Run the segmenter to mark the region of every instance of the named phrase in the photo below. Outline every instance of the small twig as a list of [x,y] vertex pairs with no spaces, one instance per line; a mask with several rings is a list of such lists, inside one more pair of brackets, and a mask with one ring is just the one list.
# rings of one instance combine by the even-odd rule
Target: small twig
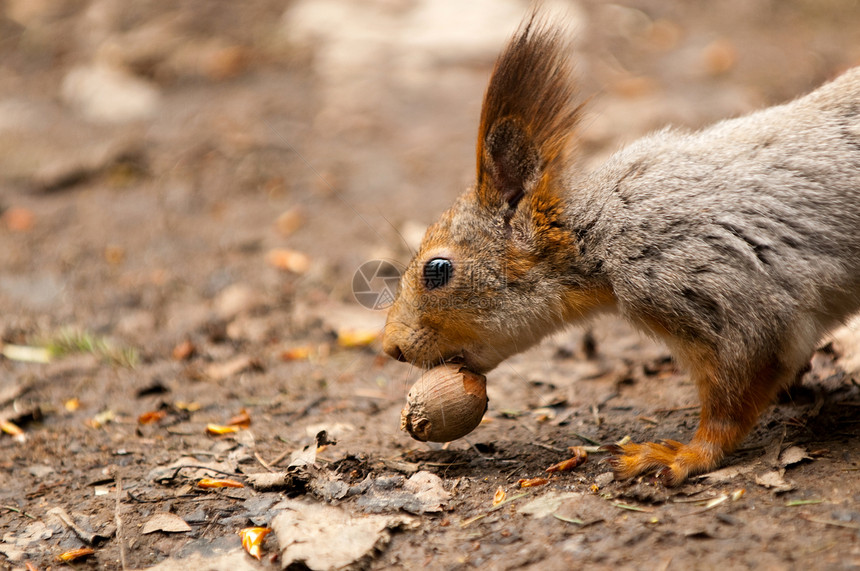
[[847,528],[849,529],[860,530],[860,524],[855,523],[851,522],[845,522],[833,520],[818,518],[802,515],[801,517],[806,520],[811,522],[834,526]]
[[38,518],[26,512],[12,506],[6,505],[0,505],[0,508],[9,510],[13,512],[19,513],[19,514],[34,520]]
[[632,511],[648,513],[652,513],[655,511],[653,508],[649,508],[616,502],[612,502],[611,505],[618,508],[627,510]]
[[669,408],[657,409],[653,412],[658,413],[664,413],[679,412],[699,409],[698,404],[693,406],[677,407]]
[[729,499],[729,494],[723,494],[706,502],[704,506],[700,509],[689,512],[685,514],[681,514],[680,518],[681,517],[696,515],[706,512],[710,510],[723,503]]
[[292,453],[292,451],[288,449],[287,449],[279,455],[272,461],[268,464],[273,467],[275,467],[276,466],[288,456]]
[[619,392],[612,392],[605,396],[599,401],[597,407],[601,407],[605,405],[611,400],[619,396]]
[[599,446],[602,444],[601,443],[588,437],[578,433],[574,432],[571,434],[582,441],[595,446]]
[[594,418],[595,423],[598,427],[602,425],[602,420],[599,415],[599,410],[597,406],[593,405],[591,407],[591,412]]
[[259,453],[255,452],[254,455],[255,459],[267,470],[270,472],[275,472],[275,470],[268,464],[263,460],[259,454]]
[[537,442],[531,442],[530,444],[547,449],[547,450],[561,454],[565,454],[567,451],[564,449],[562,449],[541,443]]
[[488,516],[492,513],[499,510],[506,505],[530,494],[530,491],[526,491],[510,497],[491,508],[486,512],[465,520],[460,523],[460,527],[464,528]]
[[197,465],[192,465],[187,465],[178,466],[175,470],[173,476],[170,478],[171,480],[176,478],[181,470],[189,468],[207,470],[217,473],[233,477],[243,477],[243,475],[232,472],[229,472],[213,468],[207,466]]
[[811,500],[793,500],[786,502],[785,507],[793,507],[809,505],[813,505],[820,504],[826,502],[822,499],[815,499]]
[[563,516],[557,513],[550,514],[555,518],[561,521],[568,523],[575,524],[583,527],[586,523],[585,521],[580,519]]
[[169,427],[165,429],[167,433],[172,435],[187,436],[197,435],[198,433],[194,431],[186,430],[180,430]]
[[[480,459],[485,461],[494,459],[492,457],[483,453],[467,438],[463,438],[472,450],[477,454]],[[449,442],[445,445],[450,444]]]
[[116,532],[116,537],[119,544],[121,568],[125,571],[127,568],[125,546],[123,535],[123,526],[120,513],[122,492],[122,480],[118,472],[115,478],[116,494],[115,512]]
[[163,496],[159,498],[155,499],[146,499],[136,495],[130,490],[127,494],[128,494],[129,498],[135,502],[140,503],[159,503],[164,501],[165,497]]
[[518,418],[514,419],[518,425],[533,435],[537,434],[536,430],[530,427],[524,423]]

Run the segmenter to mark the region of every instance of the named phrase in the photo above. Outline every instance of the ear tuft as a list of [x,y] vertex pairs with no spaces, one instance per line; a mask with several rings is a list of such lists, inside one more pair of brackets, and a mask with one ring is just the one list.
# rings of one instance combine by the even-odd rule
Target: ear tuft
[[548,25],[534,12],[522,25],[497,60],[484,98],[477,147],[477,193],[486,205],[499,206],[506,202],[512,208],[544,178],[552,189],[569,164],[575,141],[575,133],[579,120],[581,107],[575,100],[576,89],[562,29]]

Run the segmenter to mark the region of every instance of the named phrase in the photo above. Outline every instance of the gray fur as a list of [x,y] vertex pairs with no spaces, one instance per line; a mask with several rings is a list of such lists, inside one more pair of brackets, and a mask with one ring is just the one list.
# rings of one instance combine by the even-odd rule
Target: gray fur
[[718,349],[723,366],[733,369],[774,353],[784,356],[788,368],[799,368],[824,333],[857,311],[860,301],[860,73],[859,67],[804,98],[691,133],[666,130],[647,136],[614,156],[595,173],[571,184],[568,207],[572,220],[589,219],[594,226],[587,241],[586,255],[602,260],[604,273],[617,297],[620,311],[637,323],[646,315],[676,325],[672,335],[695,338]]

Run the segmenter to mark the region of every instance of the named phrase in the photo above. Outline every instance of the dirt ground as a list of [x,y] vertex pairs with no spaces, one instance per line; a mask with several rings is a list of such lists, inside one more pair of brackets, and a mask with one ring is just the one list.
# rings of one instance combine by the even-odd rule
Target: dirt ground
[[[490,407],[484,423],[468,437],[444,446],[421,444],[397,429],[407,389],[421,372],[382,356],[377,335],[385,316],[355,303],[352,277],[363,262],[382,259],[404,263],[424,228],[471,182],[480,98],[494,58],[529,6],[517,0],[349,0],[125,2],[121,0],[0,0],[0,301],[0,568],[58,568],[69,550],[92,549],[92,554],[69,562],[76,569],[432,568],[653,568],[860,569],[860,377],[850,334],[822,345],[800,387],[770,409],[722,470],[668,490],[648,478],[616,483],[595,451],[576,470],[548,475],[545,468],[570,456],[568,446],[593,446],[623,439],[689,439],[698,421],[694,388],[661,347],[611,318],[554,337],[489,374]],[[641,134],[667,124],[693,127],[795,97],[860,62],[860,2],[797,0],[696,2],[557,0],[565,8],[584,97],[592,97],[582,143],[585,168]],[[272,525],[259,562],[241,550],[239,529]],[[205,477],[228,479],[245,487],[203,488]],[[519,479],[549,477],[545,485],[520,489]],[[212,434],[232,422],[235,432]]]

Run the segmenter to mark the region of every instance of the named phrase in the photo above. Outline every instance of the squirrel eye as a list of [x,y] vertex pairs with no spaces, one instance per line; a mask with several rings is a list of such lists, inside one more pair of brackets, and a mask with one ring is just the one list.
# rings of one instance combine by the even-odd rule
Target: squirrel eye
[[451,261],[445,258],[433,258],[426,263],[423,269],[423,273],[424,285],[429,291],[446,285],[452,277],[454,269]]

